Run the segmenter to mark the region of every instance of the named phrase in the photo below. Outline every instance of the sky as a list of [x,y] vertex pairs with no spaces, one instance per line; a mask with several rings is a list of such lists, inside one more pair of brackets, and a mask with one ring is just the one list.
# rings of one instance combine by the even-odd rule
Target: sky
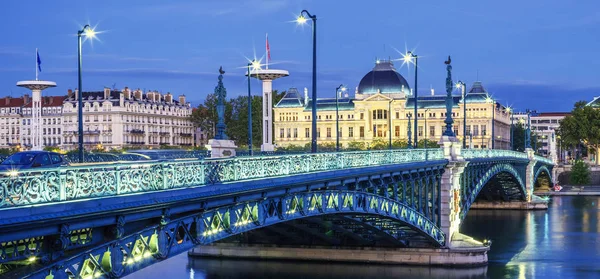
[[[430,88],[435,89],[436,94],[445,94],[446,69],[443,62],[451,55],[454,81],[463,80],[469,85],[479,79],[498,102],[518,110],[533,109],[540,111],[570,111],[577,100],[589,101],[600,94],[598,76],[600,65],[600,10],[596,0],[463,1],[349,0],[202,0],[160,1],[156,0],[56,1],[31,0],[27,1],[1,1],[0,10],[0,96],[20,96],[27,91],[15,85],[17,81],[35,78],[35,49],[39,48],[42,65],[40,79],[55,81],[59,86],[44,91],[44,95],[65,95],[66,91],[77,87],[77,32],[85,23],[96,27],[99,40],[83,42],[83,91],[101,91],[104,87],[137,88],[184,95],[195,107],[214,91],[220,65],[226,71],[224,82],[229,98],[247,94],[247,81],[244,75],[247,58],[263,57],[265,53],[265,34],[269,34],[271,57],[270,68],[288,70],[291,76],[275,80],[272,89],[311,88],[312,54],[312,26],[299,26],[293,21],[303,8],[317,16],[317,94],[321,97],[333,97],[337,86],[344,83],[353,93],[361,78],[373,68],[376,59],[399,59],[407,49],[419,55],[418,82],[419,94],[431,94]],[[399,62],[395,63],[396,69],[414,86],[414,69]],[[252,80],[252,94],[261,94],[260,82]]]

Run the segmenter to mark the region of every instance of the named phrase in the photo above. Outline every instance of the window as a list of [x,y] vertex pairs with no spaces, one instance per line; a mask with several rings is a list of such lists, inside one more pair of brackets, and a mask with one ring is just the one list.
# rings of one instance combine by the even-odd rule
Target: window
[[435,126],[430,126],[429,135],[428,137],[435,137]]
[[280,128],[280,138],[284,138],[285,134],[284,136],[285,130],[282,128]]
[[337,136],[341,138],[342,136],[342,130],[340,127],[340,131],[339,129]]
[[287,128],[287,138],[291,138],[291,128]]
[[61,159],[60,155],[56,154],[50,154],[51,158],[52,164],[57,164],[62,162],[62,157]]
[[466,134],[469,135],[471,134],[471,125],[467,125],[466,128]]
[[453,128],[455,136],[456,135],[458,135],[459,127],[458,125],[454,125]]
[[363,120],[364,118],[364,113],[360,113],[360,119]]
[[418,136],[421,137],[423,136],[424,131],[424,127],[422,126],[418,126]]
[[298,128],[294,128],[294,132],[293,137],[296,138],[298,137]]
[[478,136],[479,134],[479,126],[477,125],[473,125],[473,130],[474,128],[473,132],[473,136]]
[[353,137],[353,127],[349,127],[348,130],[348,135],[349,137]]
[[320,138],[320,128],[317,128],[317,138]]
[[329,127],[327,128],[326,129],[326,134],[327,138],[330,138],[331,136],[331,128]]
[[359,136],[360,138],[364,138],[365,136],[364,126],[360,126],[359,129]]
[[395,137],[399,137],[400,135],[400,126],[395,126]]
[[310,128],[305,128],[305,138],[309,138],[310,136]]
[[37,156],[36,157],[32,165],[32,167],[41,167],[46,166],[51,164],[50,157],[49,159],[48,154],[41,154]]
[[488,135],[487,134],[487,125],[481,125],[481,132],[482,136]]
[[395,118],[398,119],[400,118],[399,113],[400,112],[396,112],[396,114]]

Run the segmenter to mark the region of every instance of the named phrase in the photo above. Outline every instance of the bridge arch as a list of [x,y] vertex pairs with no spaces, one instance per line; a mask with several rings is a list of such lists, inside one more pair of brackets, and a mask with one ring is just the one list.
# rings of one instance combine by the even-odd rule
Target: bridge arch
[[521,199],[526,200],[526,187],[522,176],[516,168],[512,164],[504,163],[500,164],[477,166],[479,175],[475,175],[475,179],[464,179],[461,181],[462,195],[465,195],[462,197],[461,216],[461,221],[465,217],[471,206],[482,191],[493,179],[505,174],[506,178],[512,179],[516,183],[521,195]]
[[[548,168],[546,165],[541,165],[536,171],[533,180],[534,184],[534,188],[539,188],[543,186],[552,187],[552,183],[553,181],[552,177],[552,173]],[[541,179],[544,178],[546,179]]]
[[[231,236],[285,222],[310,217],[340,214],[350,214],[356,216],[369,216],[390,221],[383,224],[376,221],[367,225],[372,229],[377,229],[388,236],[400,240],[403,236],[398,226],[408,227],[431,241],[436,248],[445,245],[445,235],[434,221],[428,219],[423,215],[404,203],[375,194],[364,192],[341,190],[329,190],[297,193],[251,201],[246,201],[193,214],[173,220],[165,217],[157,224],[125,237],[109,242],[55,263],[24,278],[44,278],[51,274],[56,278],[67,278],[72,275],[84,278],[91,276],[95,278],[103,276],[112,278],[124,276],[145,267],[180,253],[187,251],[197,245],[209,244]],[[367,219],[361,219],[362,223]]]

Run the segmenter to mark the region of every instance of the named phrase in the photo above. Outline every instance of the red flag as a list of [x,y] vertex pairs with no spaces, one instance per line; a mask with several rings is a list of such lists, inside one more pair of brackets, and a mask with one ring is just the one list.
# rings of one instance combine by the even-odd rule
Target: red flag
[[268,38],[268,33],[266,36],[266,43],[267,59],[267,64],[269,60],[271,60],[270,52],[270,48]]

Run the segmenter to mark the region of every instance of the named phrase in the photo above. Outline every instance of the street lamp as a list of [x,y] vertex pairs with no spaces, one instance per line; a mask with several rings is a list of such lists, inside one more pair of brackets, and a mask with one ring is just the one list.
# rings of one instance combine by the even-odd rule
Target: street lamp
[[413,57],[414,58],[415,70],[414,92],[413,96],[414,98],[414,116],[415,114],[414,123],[414,129],[415,133],[414,138],[415,145],[417,145],[418,139],[418,135],[417,131],[418,125],[417,121],[418,119],[418,110],[417,112],[418,104],[418,99],[417,101],[418,95],[418,56],[409,50],[403,57],[404,63],[408,63],[412,62]]
[[527,119],[527,128],[525,134],[525,149],[530,148],[531,148],[531,115],[535,116],[536,114],[537,116],[537,112],[536,110],[532,110],[526,109]]
[[251,85],[250,79],[251,77],[251,71],[250,67],[252,66],[252,70],[256,70],[260,69],[260,62],[256,61],[257,60],[252,60],[247,64],[248,76],[248,100],[247,104],[248,110],[248,144],[249,156],[253,155],[252,131],[252,106]]
[[84,139],[83,134],[83,103],[82,74],[81,70],[82,64],[82,43],[81,39],[82,35],[88,38],[92,39],[95,37],[96,33],[93,28],[86,24],[77,34],[78,38],[78,158],[80,163],[84,163],[84,150],[83,143]]
[[513,150],[514,150],[514,144],[513,140],[514,134],[514,115],[512,114],[512,110],[509,106],[507,109],[508,114],[509,112],[511,122],[510,129],[510,149]]
[[393,97],[388,103],[388,124],[389,142],[389,148],[391,151],[392,147],[392,118],[391,105],[393,101]]
[[463,148],[467,149],[466,148],[466,114],[466,85],[464,82],[460,81],[458,81],[456,85],[457,88],[462,90],[463,110]]
[[336,88],[336,152],[339,152],[340,147],[340,143],[339,130],[340,132],[339,125],[339,101],[340,89],[342,93],[346,91],[346,86],[345,88],[343,84],[339,84],[341,85]]
[[429,138],[427,134],[427,114],[430,110],[429,108],[424,111],[424,134],[425,138],[424,143],[424,148],[427,149],[428,139]]
[[316,154],[317,150],[317,97],[316,74],[316,43],[317,45],[316,36],[316,23],[317,19],[316,15],[311,15],[307,10],[303,10],[295,21],[299,24],[306,24],[308,16],[312,21],[313,45],[313,58],[312,81],[312,122],[311,145],[311,152]]
[[410,122],[411,117],[411,113],[408,113],[407,118],[408,116],[408,121],[407,136],[408,140],[407,144],[407,148],[409,149],[413,148],[411,138],[412,138],[411,133],[411,120]]
[[494,149],[495,145],[495,117],[496,103],[493,99],[488,97],[487,99],[486,97],[486,102],[492,104],[492,123],[491,127],[492,131],[491,136],[491,149]]

